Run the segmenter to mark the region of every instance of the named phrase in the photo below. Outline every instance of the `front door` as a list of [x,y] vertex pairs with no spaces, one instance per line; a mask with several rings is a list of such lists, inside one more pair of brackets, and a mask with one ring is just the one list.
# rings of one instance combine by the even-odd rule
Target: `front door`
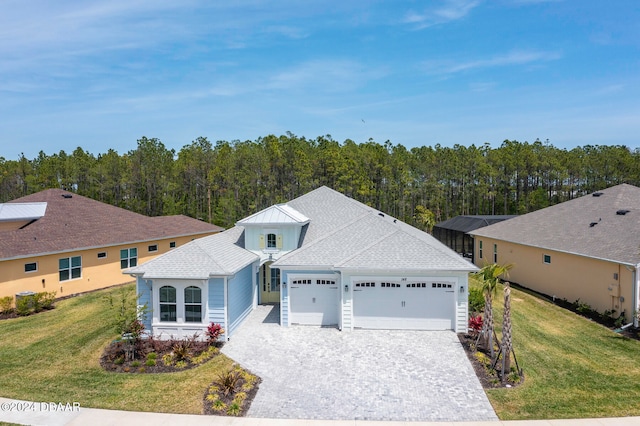
[[271,264],[264,263],[260,269],[260,284],[261,290],[260,299],[261,303],[280,303],[280,270],[275,268],[272,269],[268,266]]

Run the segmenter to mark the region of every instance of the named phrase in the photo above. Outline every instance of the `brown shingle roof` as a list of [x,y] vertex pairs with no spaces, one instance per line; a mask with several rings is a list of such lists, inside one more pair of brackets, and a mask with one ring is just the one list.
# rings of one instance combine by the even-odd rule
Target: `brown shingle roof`
[[[598,192],[600,196],[591,194],[523,215],[472,231],[471,235],[496,239],[514,243],[612,261],[633,265],[640,264],[640,188],[627,184],[621,184]],[[618,214],[618,210],[627,210],[626,214]]]
[[[190,235],[196,236],[220,231],[224,229],[183,215],[156,217],[149,217],[59,189],[49,189],[17,199],[10,202],[47,202],[45,216],[22,229],[0,232],[0,259],[4,259],[75,250],[93,247],[100,247]],[[65,198],[62,194],[70,194],[72,198]]]

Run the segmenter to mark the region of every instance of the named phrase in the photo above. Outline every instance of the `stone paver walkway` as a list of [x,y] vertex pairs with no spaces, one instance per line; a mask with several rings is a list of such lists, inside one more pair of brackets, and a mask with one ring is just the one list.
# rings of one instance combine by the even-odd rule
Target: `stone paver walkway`
[[224,347],[223,352],[262,378],[260,389],[248,413],[248,417],[304,419],[426,421],[489,421],[497,418],[454,332],[356,330],[352,332],[341,332],[337,329],[305,326],[279,327],[277,306],[259,306]]

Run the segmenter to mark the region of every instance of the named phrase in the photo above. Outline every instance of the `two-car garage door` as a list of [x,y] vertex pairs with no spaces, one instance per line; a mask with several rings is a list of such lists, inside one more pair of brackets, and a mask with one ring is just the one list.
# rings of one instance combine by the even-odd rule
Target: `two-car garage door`
[[372,329],[405,329],[428,330],[448,330],[454,328],[455,310],[455,286],[454,282],[422,280],[400,281],[362,280],[353,283],[353,321],[354,327]]
[[[378,329],[453,330],[456,315],[455,282],[444,279],[401,279],[368,278],[352,281],[352,323],[354,328]],[[340,290],[339,276],[324,276],[307,276],[291,277],[290,286],[290,323],[309,325],[338,325],[342,300]]]

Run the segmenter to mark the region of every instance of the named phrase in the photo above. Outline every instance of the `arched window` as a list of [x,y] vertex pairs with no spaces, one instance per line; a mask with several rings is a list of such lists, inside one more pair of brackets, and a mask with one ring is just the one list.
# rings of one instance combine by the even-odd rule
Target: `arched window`
[[171,286],[164,286],[159,289],[160,317],[160,322],[177,322],[177,310],[176,289]]
[[190,286],[185,288],[184,292],[185,310],[185,322],[202,322],[202,292],[200,288],[194,286]]

